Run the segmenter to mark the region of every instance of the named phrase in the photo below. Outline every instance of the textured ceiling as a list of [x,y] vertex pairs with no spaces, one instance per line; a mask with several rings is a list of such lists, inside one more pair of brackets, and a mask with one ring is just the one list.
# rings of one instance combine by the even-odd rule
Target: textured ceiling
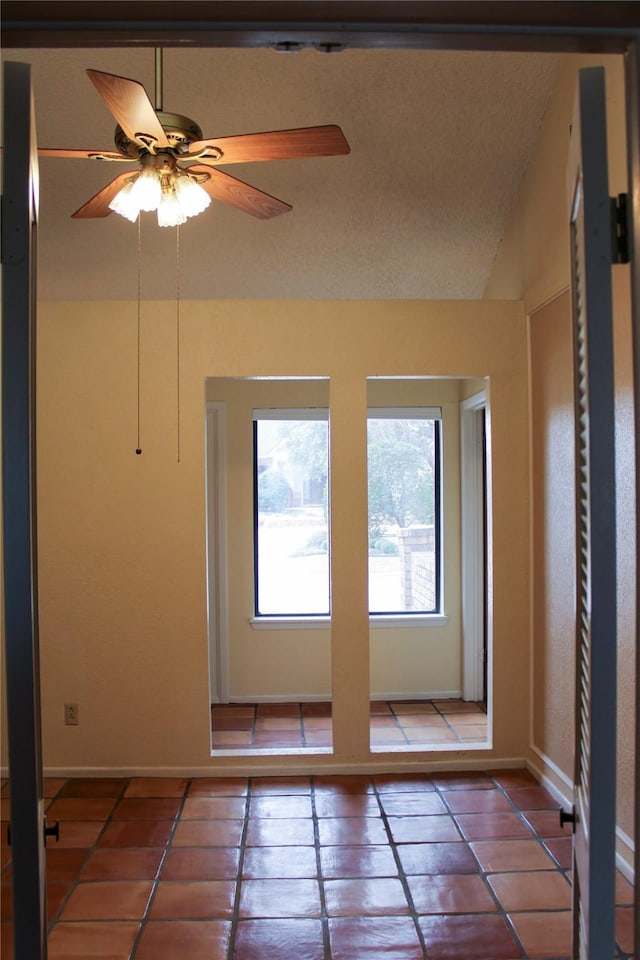
[[[164,52],[164,109],[195,118],[207,137],[333,123],[340,124],[352,148],[349,156],[235,165],[228,172],[293,205],[293,211],[267,222],[218,203],[180,229],[180,294],[186,298],[480,298],[538,131],[561,57],[549,54],[351,50],[336,54],[280,53],[271,50],[169,49]],[[124,167],[95,161],[41,158],[39,295],[42,300],[131,299],[137,295],[137,227],[114,214],[104,220],[70,220],[70,215]],[[38,138],[40,146],[111,150],[114,121],[84,72],[89,67],[138,79],[154,100],[153,50],[8,50],[4,58],[32,63]],[[170,299],[176,296],[175,231],[157,228],[154,215],[145,214],[141,231],[141,294],[144,299]]]

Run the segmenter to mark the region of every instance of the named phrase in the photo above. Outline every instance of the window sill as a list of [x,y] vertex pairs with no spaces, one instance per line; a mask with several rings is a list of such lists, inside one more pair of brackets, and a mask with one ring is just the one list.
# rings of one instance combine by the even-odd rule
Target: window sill
[[[369,618],[370,628],[377,629],[393,629],[402,628],[407,629],[427,627],[438,627],[445,626],[448,622],[448,617],[443,614],[371,614]],[[331,625],[331,616],[294,616],[290,617],[272,616],[253,617],[249,621],[254,630],[329,629]]]
[[330,616],[305,616],[304,615],[287,617],[279,616],[268,616],[252,617],[249,622],[254,630],[277,630],[300,629],[328,629],[331,625],[331,620]]
[[448,617],[444,614],[386,614],[371,614],[369,619],[370,623],[370,628],[407,628],[438,627],[445,626],[448,622]]

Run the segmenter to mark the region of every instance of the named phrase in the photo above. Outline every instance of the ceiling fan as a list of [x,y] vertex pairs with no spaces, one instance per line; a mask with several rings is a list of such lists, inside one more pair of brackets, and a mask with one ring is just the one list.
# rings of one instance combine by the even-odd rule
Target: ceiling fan
[[39,148],[39,156],[136,163],[138,169],[119,174],[74,213],[72,218],[101,218],[114,211],[134,222],[141,211],[157,210],[159,226],[175,226],[204,210],[214,198],[261,219],[269,219],[292,209],[290,205],[218,169],[216,165],[272,160],[329,156],[349,154],[350,148],[340,128],[336,124],[205,139],[198,124],[188,117],[162,111],[162,50],[156,49],[156,104],[155,109],[141,82],[90,69],[87,74],[118,123],[115,132],[115,151]]

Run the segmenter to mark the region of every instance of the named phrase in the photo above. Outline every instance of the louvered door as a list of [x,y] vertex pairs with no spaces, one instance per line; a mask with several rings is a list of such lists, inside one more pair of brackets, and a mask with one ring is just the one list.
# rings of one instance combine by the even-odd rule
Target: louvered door
[[612,261],[612,217],[608,183],[604,68],[580,70],[578,94],[571,132],[569,180],[575,379],[576,444],[576,713],[574,863],[574,957],[583,960],[610,960],[614,957],[616,725],[616,575],[614,437],[614,387],[611,277]]

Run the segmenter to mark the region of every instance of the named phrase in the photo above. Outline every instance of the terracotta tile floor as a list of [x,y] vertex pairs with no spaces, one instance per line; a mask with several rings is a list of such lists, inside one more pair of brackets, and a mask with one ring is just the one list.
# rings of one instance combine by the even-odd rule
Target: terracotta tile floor
[[[330,748],[332,744],[331,705],[328,701],[307,703],[229,704],[212,706],[212,749],[231,750],[290,748]],[[414,701],[376,701],[371,703],[370,740],[373,748],[485,742],[487,738],[487,716],[484,704],[456,700]]]
[[[524,770],[481,773],[297,777],[293,778],[45,780],[49,817],[60,820],[60,843],[47,848],[49,960],[365,960],[511,960],[568,959],[571,933],[570,836],[558,828],[557,805]],[[5,847],[9,786],[3,785],[2,864],[2,957],[12,957],[10,848]],[[632,950],[633,887],[619,874],[617,878],[617,960],[629,960]]]

